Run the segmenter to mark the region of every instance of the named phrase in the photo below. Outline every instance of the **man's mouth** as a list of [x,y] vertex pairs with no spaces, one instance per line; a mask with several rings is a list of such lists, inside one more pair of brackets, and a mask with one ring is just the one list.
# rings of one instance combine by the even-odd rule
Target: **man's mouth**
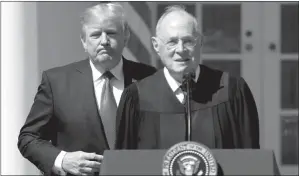
[[188,58],[179,58],[181,59],[177,59],[174,61],[179,62],[186,62],[191,60]]
[[99,50],[98,53],[107,53],[108,51],[104,49],[103,50]]

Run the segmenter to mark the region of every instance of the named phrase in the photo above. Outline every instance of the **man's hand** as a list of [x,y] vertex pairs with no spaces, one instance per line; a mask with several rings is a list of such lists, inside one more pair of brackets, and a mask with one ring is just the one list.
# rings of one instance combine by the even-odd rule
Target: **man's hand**
[[70,152],[65,155],[62,162],[62,168],[68,173],[70,173],[74,175],[90,175],[96,172],[99,172],[100,168],[100,165],[103,159],[103,157],[102,155],[98,155],[94,153],[88,153],[80,151],[76,151],[78,152]]

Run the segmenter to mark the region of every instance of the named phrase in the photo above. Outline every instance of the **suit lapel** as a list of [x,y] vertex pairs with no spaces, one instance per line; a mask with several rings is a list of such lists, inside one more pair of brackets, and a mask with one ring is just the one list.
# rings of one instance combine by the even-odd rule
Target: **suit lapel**
[[[105,148],[109,148],[108,142],[105,133],[103,124],[101,118],[99,114],[96,98],[93,84],[92,73],[89,61],[89,59],[84,60],[80,62],[79,61],[75,68],[76,76],[78,77],[77,82],[78,94],[81,98],[79,103],[82,103],[83,108],[85,112],[89,122],[90,122],[91,130],[94,130],[99,139],[99,142],[105,144]],[[133,71],[131,66],[130,65],[129,61],[123,58],[123,62],[124,84],[124,88],[128,87],[131,83],[135,81],[133,77]]]
[[89,62],[89,59],[79,62],[76,66],[75,70],[78,82],[77,86],[78,90],[78,94],[81,98],[80,102],[78,103],[82,103],[83,109],[84,110],[89,122],[90,122],[91,130],[94,130],[99,139],[99,143],[104,144],[106,148],[108,148],[108,144],[106,138],[103,126],[98,110],[97,102],[95,97],[95,93],[93,84],[92,73]]

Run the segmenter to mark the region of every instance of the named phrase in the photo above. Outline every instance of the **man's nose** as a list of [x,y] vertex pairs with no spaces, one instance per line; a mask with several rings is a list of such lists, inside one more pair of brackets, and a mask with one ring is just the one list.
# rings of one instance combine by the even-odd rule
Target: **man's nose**
[[177,44],[176,48],[176,52],[180,52],[178,53],[184,52],[185,48],[183,42],[181,41],[180,40]]
[[107,35],[104,31],[101,35],[100,42],[101,45],[108,45],[109,44],[109,40]]

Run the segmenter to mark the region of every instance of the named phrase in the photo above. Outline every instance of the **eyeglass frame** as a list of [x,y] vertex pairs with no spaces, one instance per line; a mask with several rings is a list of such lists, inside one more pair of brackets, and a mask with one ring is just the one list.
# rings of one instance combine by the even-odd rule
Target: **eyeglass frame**
[[[158,36],[155,37],[157,38],[165,45],[168,50],[172,50],[177,49],[179,43],[178,42],[173,46],[169,46],[167,45],[171,40],[166,41],[160,37]],[[194,45],[190,46],[186,46],[185,44],[187,43],[184,43],[185,41],[181,39],[176,39],[174,39],[179,41],[180,40],[183,42],[183,47],[188,49],[192,49],[195,48],[198,43],[198,39],[202,37],[200,36],[196,36],[194,40]],[[202,44],[202,42],[200,42],[200,47]]]

